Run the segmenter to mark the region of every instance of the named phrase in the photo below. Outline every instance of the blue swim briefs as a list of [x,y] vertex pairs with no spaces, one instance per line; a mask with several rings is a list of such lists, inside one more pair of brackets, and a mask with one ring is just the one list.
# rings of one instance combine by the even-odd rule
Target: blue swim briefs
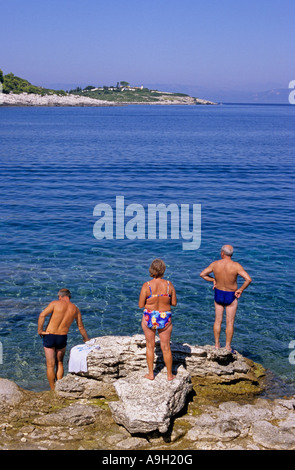
[[215,288],[215,292],[214,297],[215,302],[221,305],[225,306],[229,305],[236,299],[235,292],[229,291],[223,291],[219,289]]

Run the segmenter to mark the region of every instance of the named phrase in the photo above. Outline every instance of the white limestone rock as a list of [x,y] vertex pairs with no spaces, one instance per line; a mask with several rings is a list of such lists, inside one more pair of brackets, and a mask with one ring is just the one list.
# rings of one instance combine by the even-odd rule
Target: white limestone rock
[[44,95],[44,96],[36,94],[21,93],[19,94],[4,94],[4,93],[0,95],[0,105],[5,106],[57,106],[96,106],[111,106],[117,104],[102,100],[94,99],[92,98],[69,94],[65,96],[53,94]]
[[20,387],[18,385],[11,381],[7,379],[0,378],[0,408],[4,408],[7,406],[13,406],[19,403],[24,397],[24,393]]
[[168,430],[170,423],[172,417],[181,411],[185,405],[188,395],[192,389],[190,376],[184,368],[179,367],[176,376],[172,381],[168,381],[166,371],[161,371],[156,375],[154,380],[150,380],[145,378],[143,373],[134,373],[129,375],[116,381],[114,385],[120,401],[110,402],[109,404],[114,420],[119,424],[123,425],[131,434],[138,433],[148,433],[157,430],[164,434]]

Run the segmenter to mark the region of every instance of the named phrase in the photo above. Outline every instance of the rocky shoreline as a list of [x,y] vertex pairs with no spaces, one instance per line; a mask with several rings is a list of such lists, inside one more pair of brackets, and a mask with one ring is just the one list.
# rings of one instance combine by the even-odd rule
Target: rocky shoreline
[[[145,366],[145,342],[142,334],[132,337],[101,337],[94,339],[99,348],[91,350],[87,357],[87,372],[69,373],[57,383],[55,391],[37,393],[22,389],[13,382],[0,378],[0,416],[1,450],[141,450],[149,451],[240,450],[295,450],[295,397],[276,399],[261,398],[261,394],[265,388],[267,371],[238,353],[232,354],[223,349],[217,351],[211,346],[193,346],[185,344],[172,343],[176,378],[173,385],[167,381],[159,344],[156,345],[155,372],[155,381],[144,380]],[[169,404],[163,411],[163,403]]]
[[217,104],[210,101],[189,97],[184,97],[180,96],[171,98],[170,95],[157,101],[145,102],[115,102],[104,100],[102,100],[70,94],[63,96],[55,94],[44,95],[30,94],[25,93],[15,94],[9,93],[11,94],[0,94],[0,106],[14,106],[23,107],[25,106],[38,107],[93,107],[110,106],[141,105],[197,105],[195,104],[204,105],[210,105]]
[[9,93],[11,94],[2,94],[0,97],[0,106],[33,107],[83,107],[87,106],[89,107],[112,106],[116,105],[115,103],[111,103],[107,101],[98,100],[86,97],[82,97],[75,95],[68,95],[64,96],[53,94],[48,95],[26,94],[28,93],[15,94]]

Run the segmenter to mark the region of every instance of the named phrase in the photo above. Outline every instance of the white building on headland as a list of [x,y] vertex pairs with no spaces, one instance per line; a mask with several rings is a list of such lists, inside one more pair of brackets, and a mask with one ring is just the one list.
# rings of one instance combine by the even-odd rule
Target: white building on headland
[[120,87],[120,91],[131,91],[142,90],[144,88],[143,85],[140,87],[132,87],[128,86]]
[[[140,87],[132,87],[128,85],[129,86],[116,86],[118,87],[112,86],[99,87],[91,88],[92,89],[86,91],[92,91],[90,92],[97,91],[104,91],[102,90],[113,91],[117,90],[124,91],[130,91],[143,90],[145,86],[141,85]],[[85,90],[86,89],[82,90],[85,91]]]

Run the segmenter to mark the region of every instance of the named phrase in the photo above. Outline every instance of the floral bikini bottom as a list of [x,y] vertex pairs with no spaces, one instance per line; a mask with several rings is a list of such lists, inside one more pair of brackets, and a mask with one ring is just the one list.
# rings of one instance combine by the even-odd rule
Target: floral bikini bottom
[[171,311],[161,311],[151,310],[145,309],[143,313],[144,313],[144,318],[147,324],[148,328],[155,329],[162,329],[166,327],[171,321],[171,317],[172,317]]

